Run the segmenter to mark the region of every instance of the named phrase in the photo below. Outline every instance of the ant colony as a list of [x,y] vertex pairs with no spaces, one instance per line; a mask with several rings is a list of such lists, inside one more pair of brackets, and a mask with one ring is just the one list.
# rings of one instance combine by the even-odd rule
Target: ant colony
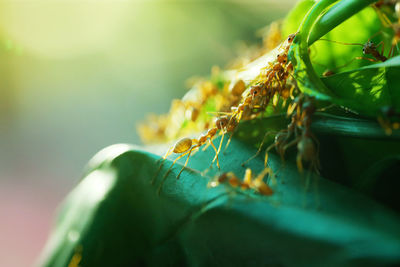
[[[196,152],[211,147],[214,155],[209,164],[201,174],[209,179],[208,187],[215,187],[223,185],[241,190],[252,190],[257,193],[266,196],[272,195],[274,191],[269,184],[276,184],[276,176],[268,164],[268,155],[273,148],[283,161],[286,150],[292,147],[297,148],[296,166],[299,172],[303,173],[306,165],[309,172],[319,173],[320,168],[319,155],[319,143],[315,135],[311,132],[312,116],[317,111],[314,98],[300,92],[293,77],[293,66],[287,56],[296,34],[291,34],[282,41],[279,23],[272,23],[265,35],[262,47],[255,54],[254,58],[238,59],[233,63],[233,70],[222,71],[214,66],[210,80],[197,79],[190,81],[191,90],[180,100],[173,100],[169,114],[159,116],[151,115],[146,122],[139,126],[138,131],[144,143],[160,143],[178,139],[175,144],[170,147],[159,162],[160,166],[153,180],[158,176],[164,164],[171,155],[176,155],[163,177],[159,190],[167,177],[179,159],[186,157],[184,163],[176,177],[178,180],[188,165],[191,157]],[[249,167],[245,171],[244,179],[240,179],[236,174],[230,171],[221,172],[221,164],[222,152],[227,149],[233,136],[241,121],[246,121],[270,115],[275,110],[284,111],[289,119],[289,123],[286,128],[274,133],[275,137],[273,142],[265,149],[264,160],[264,170],[255,175]],[[397,36],[400,28],[399,23],[390,23],[378,4],[387,5],[386,1],[379,1],[374,7],[385,26],[391,28],[396,32],[392,47],[387,56],[384,55],[383,42],[375,44],[370,40],[363,40],[359,43],[346,43],[330,40],[335,43],[361,46],[360,54],[373,56],[366,59],[372,62],[385,61],[397,51]],[[242,167],[260,155],[267,138],[271,133],[267,131],[255,155],[242,163]],[[218,174],[212,177],[208,177],[205,173],[215,164],[218,169]],[[203,132],[195,138],[187,137],[196,132]],[[335,71],[327,71],[323,76],[333,75]],[[387,128],[389,124],[385,121],[381,123]],[[217,144],[216,137],[220,137]],[[223,156],[229,158],[229,154]]]

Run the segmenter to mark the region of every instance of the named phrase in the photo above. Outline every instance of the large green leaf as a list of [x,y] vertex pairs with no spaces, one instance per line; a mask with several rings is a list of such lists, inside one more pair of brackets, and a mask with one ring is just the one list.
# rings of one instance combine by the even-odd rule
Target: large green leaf
[[[394,78],[397,72],[398,60],[395,58],[385,63],[360,70],[352,71],[349,76],[341,75],[325,79],[329,83],[329,87],[322,81],[312,65],[309,53],[309,46],[314,41],[316,35],[323,36],[325,32],[314,33],[322,30],[326,30],[327,27],[319,27],[324,18],[332,10],[331,14],[337,12],[336,17],[345,17],[352,14],[358,14],[337,28],[329,33],[344,37],[352,35],[351,33],[355,28],[359,27],[367,14],[363,14],[369,9],[359,12],[365,7],[365,3],[372,2],[372,1],[343,0],[332,6],[335,0],[322,0],[313,5],[299,28],[299,32],[291,48],[289,55],[295,67],[295,76],[298,82],[300,89],[305,93],[314,96],[318,99],[331,102],[352,110],[366,116],[376,117],[378,113],[383,106],[391,105],[397,108],[397,100],[390,100],[391,96],[396,97],[398,94],[395,89],[396,85],[395,79],[389,82],[389,78]],[[372,31],[376,31],[377,19],[370,20],[370,25],[366,24],[364,32],[368,34]],[[348,52],[344,52],[345,60],[351,60],[355,56]],[[325,53],[340,58],[341,53],[335,50],[334,53]],[[339,20],[332,20],[331,28],[343,21]],[[358,9],[349,9],[353,5],[357,5]],[[322,17],[320,16],[322,12],[327,12]],[[358,34],[353,34],[353,36],[358,36]]]
[[[269,153],[268,163],[275,173],[277,182],[269,177],[268,182],[275,192],[269,197],[223,185],[215,188],[207,188],[207,184],[218,172],[215,167],[202,176],[215,154],[211,148],[194,154],[179,180],[175,178],[183,166],[184,159],[180,160],[164,180],[164,177],[173,160],[167,159],[161,167],[160,157],[168,148],[163,146],[141,148],[128,145],[114,145],[98,153],[89,164],[85,177],[69,195],[63,204],[51,235],[40,260],[40,266],[158,266],[162,265],[297,266],[381,266],[400,264],[400,203],[397,191],[399,185],[400,133],[395,131],[388,137],[377,122],[356,117],[342,110],[333,112],[345,116],[334,116],[317,112],[312,118],[312,131],[320,142],[321,176],[307,172],[300,174],[295,163],[295,146],[287,150],[284,163],[273,151]],[[308,57],[308,45],[372,1],[344,0],[320,16],[335,0],[320,0],[309,13],[310,19],[304,23],[291,52],[300,88],[320,100],[327,100],[371,116],[383,105],[391,105],[398,109],[399,94],[397,89],[398,59],[344,73],[321,80],[315,72]],[[268,118],[240,123],[229,149],[220,156],[221,172],[233,172],[241,178],[246,170],[240,164],[254,154],[265,133],[278,131],[285,128],[288,122],[285,116],[279,114]],[[255,174],[264,169],[262,154],[247,164]],[[328,14],[343,14],[339,20]],[[252,65],[255,72],[259,71],[258,63]],[[266,144],[271,144],[272,136]],[[346,7],[358,7],[350,10]]]
[[[208,189],[207,184],[216,171],[212,170],[204,177],[199,173],[207,168],[213,156],[213,149],[196,153],[178,181],[175,177],[182,167],[181,161],[173,168],[158,194],[164,175],[171,162],[167,161],[153,184],[151,183],[160,165],[159,156],[139,148],[126,145],[116,145],[99,152],[91,162],[86,176],[68,197],[63,206],[52,235],[42,256],[41,266],[67,266],[73,257],[81,256],[80,266],[187,265],[236,265],[329,266],[381,266],[400,263],[400,216],[358,192],[313,174],[311,190],[305,191],[304,181],[308,175],[300,175],[290,153],[284,165],[276,154],[270,153],[269,164],[276,174],[278,183],[274,185],[269,181],[275,192],[271,197],[262,196],[250,191],[244,191],[225,186]],[[243,124],[226,153],[220,157],[222,171],[232,171],[242,177],[245,169],[239,165],[255,153],[256,147],[250,146],[247,142],[259,140],[265,131],[274,130],[285,122],[284,118],[275,117],[258,123]],[[360,127],[376,127],[361,121],[344,127],[343,131],[351,132],[360,138]],[[320,122],[320,128],[328,128],[337,124],[339,119],[317,118],[313,121]],[[263,158],[259,157],[250,162],[250,168],[257,173],[263,169]],[[321,148],[334,141],[332,134],[325,143],[322,137]],[[251,137],[242,130],[255,130],[260,133]],[[377,132],[376,138],[384,136]],[[321,151],[327,155],[330,151]],[[337,129],[336,134],[342,131]]]
[[322,80],[335,95],[331,102],[342,104],[361,113],[376,116],[380,113],[382,107],[389,106],[400,112],[400,55],[382,63],[373,65],[323,78]]

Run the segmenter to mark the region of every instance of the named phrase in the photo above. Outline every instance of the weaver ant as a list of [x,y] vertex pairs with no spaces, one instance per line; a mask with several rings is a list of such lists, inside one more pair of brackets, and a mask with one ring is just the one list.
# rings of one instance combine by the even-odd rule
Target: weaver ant
[[[279,131],[275,136],[274,142],[266,149],[265,156],[264,165],[267,166],[268,154],[271,149],[274,147],[280,156],[282,161],[284,161],[284,155],[287,149],[297,144],[297,154],[296,161],[299,172],[303,172],[303,161],[310,163],[310,166],[317,174],[320,167],[318,156],[319,150],[319,144],[317,138],[310,132],[311,120],[311,116],[316,110],[312,98],[302,94],[296,98],[294,102],[288,107],[288,116],[291,116],[291,121],[288,126],[287,129]],[[243,165],[258,156],[261,151],[267,136],[274,133],[270,132],[267,132],[264,137],[255,155],[250,158],[241,165]]]
[[[193,151],[203,145],[208,141],[211,146],[212,146],[216,153],[217,165],[219,169],[220,167],[218,157],[217,150],[215,146],[212,141],[212,137],[213,138],[217,132],[218,128],[211,128],[206,133],[201,135],[198,139],[184,138],[178,140],[174,146],[170,148],[166,154],[164,155],[163,160],[165,160],[172,153],[180,154],[173,162],[164,176],[164,180],[167,177],[172,168],[179,159],[187,155],[188,155],[183,167],[177,176],[178,180],[183,171],[186,167],[188,163],[190,157]],[[161,164],[160,168],[163,166]]]
[[[224,133],[227,132],[233,131],[236,126],[235,122],[230,120],[230,117],[226,116],[223,116],[216,119],[215,123],[216,127],[211,128],[205,133],[201,135],[198,139],[184,138],[177,141],[174,146],[171,147],[163,157],[164,161],[171,153],[180,154],[173,162],[164,176],[164,180],[167,177],[172,168],[179,159],[187,155],[187,158],[181,170],[177,176],[178,180],[183,171],[186,167],[188,163],[190,157],[194,151],[202,146],[207,143],[212,146],[216,154],[212,161],[210,167],[216,161],[218,169],[220,169],[220,166],[218,156],[219,155],[223,139]],[[212,141],[212,140],[218,131],[222,131],[223,132],[218,150],[215,146]],[[163,166],[161,164],[160,168]]]
[[[373,62],[383,62],[387,60],[388,58],[392,57],[394,53],[393,46],[391,48],[389,52],[387,58],[384,54],[384,42],[382,41],[377,44],[376,44],[370,40],[381,32],[377,32],[377,33],[370,37],[367,42],[363,44],[359,43],[348,43],[331,40],[325,39],[319,39],[319,40],[331,42],[340,44],[345,45],[355,45],[362,46],[362,53],[365,55],[370,55],[374,58],[362,57],[356,57],[355,59],[364,59]],[[379,53],[378,48],[380,46],[382,46],[381,50]],[[353,60],[348,63],[348,64],[344,65],[345,66],[351,63],[354,59]]]
[[238,178],[233,172],[222,173],[221,175],[217,176],[212,180],[208,183],[208,187],[216,187],[223,183],[228,182],[229,185],[233,187],[239,187],[243,190],[252,189],[254,190],[262,195],[269,196],[273,194],[273,190],[271,188],[268,184],[263,181],[264,177],[268,174],[273,175],[271,168],[266,168],[255,177],[253,178],[252,172],[250,168],[247,168],[244,177],[243,181]]

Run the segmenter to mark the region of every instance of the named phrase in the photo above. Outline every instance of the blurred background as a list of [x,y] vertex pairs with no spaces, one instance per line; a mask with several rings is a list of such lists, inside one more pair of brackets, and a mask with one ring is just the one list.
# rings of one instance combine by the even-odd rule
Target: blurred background
[[293,5],[295,0],[167,1],[70,1],[33,0],[21,1],[1,0],[0,5],[0,243],[0,266],[32,266],[45,242],[58,205],[79,180],[86,162],[100,149],[115,143],[141,143],[134,128],[138,122],[145,119],[147,113],[167,113],[172,98],[181,98],[186,91],[185,80],[194,75],[207,76],[213,64],[224,67],[236,54],[240,41],[249,44],[262,43],[255,34],[257,30],[284,16]]

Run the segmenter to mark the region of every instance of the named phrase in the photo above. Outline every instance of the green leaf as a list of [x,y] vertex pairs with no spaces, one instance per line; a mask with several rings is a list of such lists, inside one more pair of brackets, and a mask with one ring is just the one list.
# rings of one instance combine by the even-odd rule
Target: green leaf
[[[378,44],[381,39],[385,39],[386,48],[388,48],[386,52],[390,49],[390,43],[393,31],[386,30],[385,34],[375,34],[384,29],[374,9],[370,7],[367,7],[348,19],[322,37],[325,39],[348,43],[358,43],[365,44],[371,37],[375,37],[371,40]],[[363,55],[361,46],[353,45],[345,45],[324,41],[318,41],[310,46],[311,59],[316,72],[321,75],[327,69],[335,71],[336,73],[372,64],[367,60],[355,60],[356,57],[362,57]]]
[[336,96],[331,99],[333,103],[341,104],[362,114],[372,116],[376,116],[381,113],[381,108],[385,106],[390,106],[400,113],[400,55],[382,63],[373,65],[323,78],[321,79]]
[[[386,74],[386,69],[381,69],[381,72],[376,75],[371,69],[368,76],[359,77],[355,74],[347,79],[338,83],[339,79],[331,82],[328,86],[320,79],[311,62],[308,47],[312,42],[316,40],[314,36],[321,36],[325,34],[325,30],[334,28],[345,19],[363,9],[368,1],[358,1],[344,0],[331,7],[335,0],[322,0],[314,5],[309,11],[300,27],[300,31],[295,40],[289,53],[290,58],[294,64],[295,68],[295,76],[299,84],[301,91],[310,95],[314,96],[319,100],[326,101],[340,105],[353,110],[363,115],[375,117],[378,110],[389,102],[393,102],[388,99],[391,89],[385,90],[384,87],[394,88],[387,84],[387,79],[383,78]],[[376,30],[376,26],[379,21],[373,10],[369,9],[365,9],[328,34],[335,36],[345,38],[350,38],[351,32],[356,28],[360,28],[365,21],[364,30],[359,33],[367,36]],[[335,65],[341,63],[337,63],[339,57],[343,61],[350,60],[355,57],[354,51],[348,50],[347,52],[344,47],[333,53],[327,48],[321,50],[325,62],[331,61]],[[358,79],[365,79],[363,90],[370,93],[363,92],[361,103],[358,98],[354,98],[360,96],[360,89],[354,81],[354,75],[356,75]],[[347,84],[357,88],[357,90],[350,90],[351,94],[347,92]],[[328,7],[328,11],[321,18],[319,17]],[[391,64],[397,64],[397,60],[393,60]],[[354,6],[360,9],[349,9]],[[387,69],[393,65],[385,65]],[[359,38],[358,33],[353,35]],[[345,97],[351,95],[353,98]],[[317,44],[326,46],[327,44]],[[324,20],[325,16],[329,18]],[[362,19],[366,17],[371,19]],[[331,25],[325,21],[331,22]],[[371,80],[373,84],[371,89]],[[363,74],[367,74],[366,70]]]
[[295,6],[289,13],[286,17],[283,23],[282,30],[283,37],[284,36],[288,36],[288,35],[298,31],[298,28],[300,24],[309,10],[314,5],[316,1],[314,0],[302,0],[297,2]]
[[[67,266],[73,257],[81,256],[80,266],[187,265],[252,265],[319,266],[323,265],[340,266],[358,265],[373,266],[400,263],[400,217],[386,208],[357,192],[314,174],[310,181],[313,186],[307,192],[304,183],[310,176],[300,175],[289,152],[284,167],[278,156],[273,153],[269,156],[269,164],[276,174],[278,183],[268,180],[275,193],[270,197],[262,196],[249,190],[245,191],[226,186],[207,188],[207,184],[217,170],[212,170],[205,176],[201,176],[200,172],[207,169],[214,155],[210,148],[193,156],[179,180],[175,178],[183,165],[180,161],[162,184],[163,177],[172,161],[167,159],[161,172],[156,176],[160,163],[158,156],[140,148],[124,145],[115,145],[101,151],[91,162],[86,176],[64,202],[59,218],[42,256],[41,266]],[[226,154],[220,156],[222,172],[232,171],[242,178],[245,169],[239,165],[255,153],[256,148],[245,144],[245,136],[239,132],[232,142]],[[266,130],[273,130],[285,123],[285,118],[277,116],[259,123],[258,136],[252,137],[258,141]],[[263,158],[259,157],[250,162],[250,167],[256,174],[263,169]],[[325,117],[324,122],[325,128],[338,123],[338,118],[331,121]],[[255,128],[254,124],[241,124],[242,129]],[[357,126],[344,128],[348,131],[359,132]],[[157,194],[162,183],[161,194]],[[158,147],[162,152],[166,148]],[[155,184],[150,183],[155,178]]]

